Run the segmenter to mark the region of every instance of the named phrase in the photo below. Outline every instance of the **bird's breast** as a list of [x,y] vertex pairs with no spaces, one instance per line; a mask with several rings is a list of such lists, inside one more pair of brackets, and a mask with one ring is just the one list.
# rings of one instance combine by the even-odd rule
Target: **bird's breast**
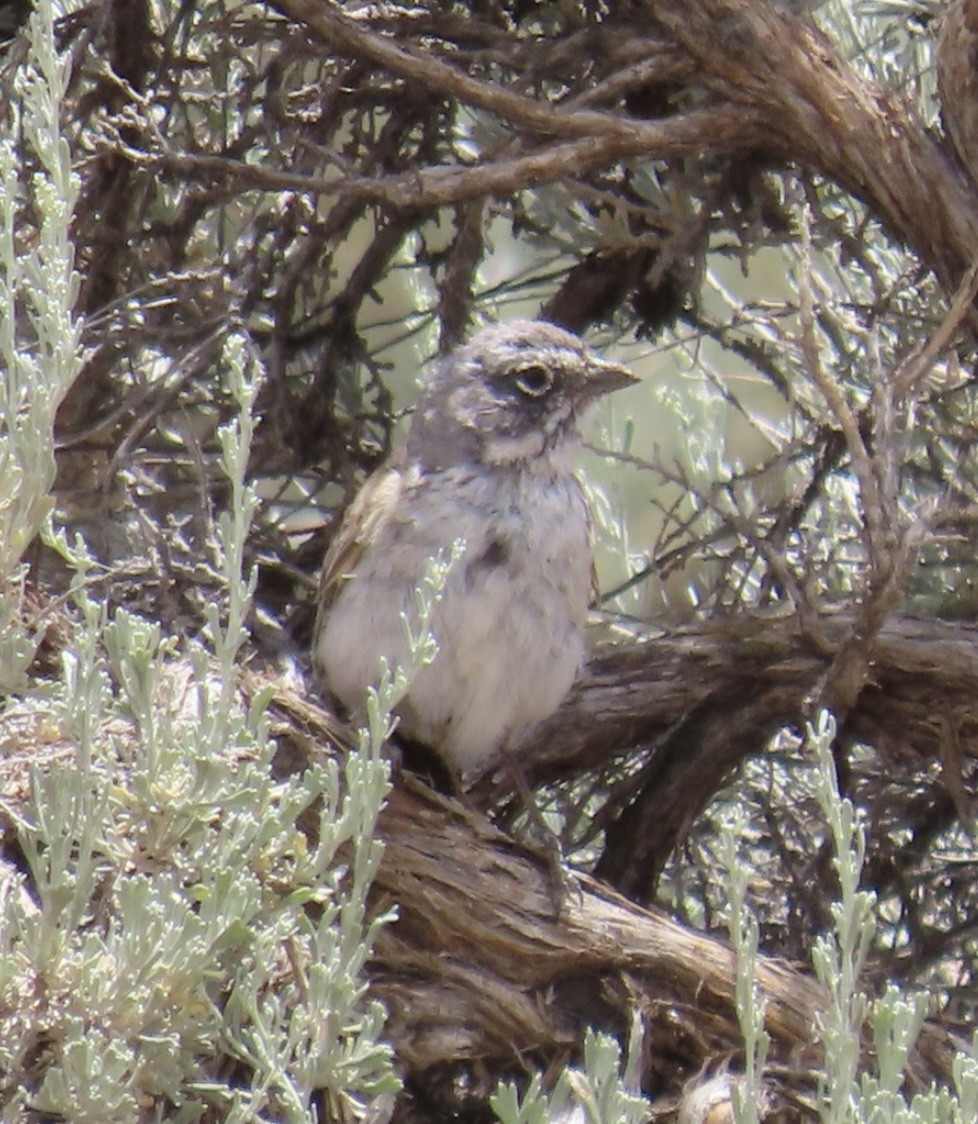
[[555,711],[583,662],[585,625],[590,589],[591,560],[586,506],[581,486],[571,472],[559,470],[490,470],[483,464],[415,475],[400,496],[398,506],[371,544],[331,608],[317,653],[331,690],[356,714],[383,656],[392,667],[407,662],[406,635],[401,616],[416,616],[416,593],[427,559],[462,540],[465,551],[450,572],[431,621],[438,652],[433,663],[418,671],[399,710],[405,734],[436,747],[462,772],[483,765],[527,728]]

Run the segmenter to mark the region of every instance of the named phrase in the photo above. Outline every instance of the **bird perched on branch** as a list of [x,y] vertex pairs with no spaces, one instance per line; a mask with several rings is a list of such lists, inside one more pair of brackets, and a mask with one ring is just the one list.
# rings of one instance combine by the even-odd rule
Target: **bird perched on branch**
[[577,337],[547,322],[516,321],[489,326],[440,362],[424,388],[405,443],[365,482],[334,538],[323,566],[312,658],[330,693],[356,718],[363,718],[367,688],[378,681],[382,656],[392,668],[407,663],[408,642],[401,614],[414,617],[417,591],[429,559],[461,539],[465,553],[451,569],[430,626],[439,649],[432,663],[418,671],[397,711],[402,735],[432,748],[458,774],[486,766],[524,730],[555,712],[583,663],[585,626],[593,572],[585,496],[573,470],[581,413],[599,397],[636,381],[626,369],[596,356]]

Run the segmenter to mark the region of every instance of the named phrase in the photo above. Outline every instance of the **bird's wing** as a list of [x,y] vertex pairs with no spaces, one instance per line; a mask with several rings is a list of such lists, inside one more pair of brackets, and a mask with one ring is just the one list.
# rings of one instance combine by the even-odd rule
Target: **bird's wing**
[[366,549],[376,540],[395,509],[405,485],[405,471],[394,464],[379,469],[368,478],[348,509],[324,559],[320,577],[317,612],[320,622],[328,611],[344,583],[350,579]]

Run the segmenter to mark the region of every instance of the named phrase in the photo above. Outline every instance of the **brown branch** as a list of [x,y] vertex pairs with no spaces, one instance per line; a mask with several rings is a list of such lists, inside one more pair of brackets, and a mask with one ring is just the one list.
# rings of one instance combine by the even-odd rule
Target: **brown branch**
[[820,31],[765,0],[644,0],[648,11],[690,55],[699,67],[700,78],[722,105],[736,105],[756,116],[766,149],[823,174],[865,201],[899,239],[920,253],[949,289],[955,287],[963,270],[978,256],[978,207],[972,190],[906,100],[859,77]]
[[[824,652],[813,647],[793,617],[737,617],[688,627],[643,644],[624,645],[597,654],[562,709],[517,748],[526,779],[536,787],[603,770],[625,758],[642,764],[632,788],[604,807],[601,818],[608,824],[606,849],[597,871],[636,901],[653,901],[660,872],[709,802],[744,758],[762,752],[770,737],[785,727],[801,731],[817,705],[827,675],[842,652],[845,669],[857,654],[860,677],[839,736],[873,746],[884,762],[899,766],[909,760],[951,762],[978,758],[978,626],[893,618],[866,638],[858,634],[859,612],[824,617],[818,633],[829,645]],[[504,771],[477,782],[472,795],[482,807],[497,804],[510,786]]]
[[[736,1058],[742,1042],[735,1011],[736,960],[726,943],[678,924],[660,911],[641,909],[594,880],[581,877],[556,918],[546,867],[483,821],[397,787],[379,825],[387,845],[376,884],[382,898],[398,902],[399,919],[380,939],[371,969],[372,988],[390,1012],[387,1028],[401,1062],[412,1079],[432,1080],[430,1072],[474,1062],[489,1069],[491,1077],[573,1055],[587,1024],[624,1035],[632,1009],[639,1008],[645,1019],[647,1069],[643,1081],[674,1096],[684,1081],[720,1058]],[[811,1092],[820,1054],[813,1044],[813,1027],[825,995],[808,974],[761,956],[755,978],[766,1005],[766,1027],[772,1038],[769,1072],[783,1104]],[[917,1088],[948,1079],[951,1053],[947,1036],[937,1028],[926,1028],[911,1063],[911,1082]]]
[[338,195],[387,204],[400,208],[426,208],[494,195],[513,194],[519,190],[577,176],[633,156],[654,153],[657,158],[691,158],[706,151],[730,155],[756,140],[756,130],[746,113],[734,106],[694,111],[659,122],[645,123],[637,136],[599,135],[550,145],[538,151],[468,167],[449,165],[434,166],[407,173],[378,176],[346,175],[341,170],[334,179],[263,167],[222,156],[177,152],[157,139],[146,151],[114,141],[111,149],[152,171],[160,169],[204,182],[218,181],[230,186],[270,191],[295,190],[326,197]]
[[[471,76],[430,55],[407,50],[334,9],[311,0],[274,0],[276,8],[337,48],[368,59],[434,92],[490,112],[514,126],[547,136],[580,138],[582,144],[502,161],[486,185],[487,194],[551,180],[558,164],[568,173],[587,171],[633,154],[663,159],[686,152],[705,159],[758,148],[822,173],[866,201],[901,240],[921,253],[948,286],[955,286],[962,271],[978,255],[978,208],[970,188],[905,100],[859,77],[818,30],[765,0],[645,0],[650,16],[691,59],[698,80],[716,99],[711,108],[651,121],[582,110],[565,112]],[[479,191],[468,170],[433,169],[420,177],[413,193],[404,185],[389,185],[388,200],[403,205],[425,205],[458,201]],[[368,190],[366,185],[350,184],[352,190]]]
[[[825,670],[833,654],[815,652],[800,634],[795,617],[735,617],[681,628],[650,641],[613,647],[596,655],[562,709],[531,735],[522,759],[527,779],[537,786],[594,768],[657,742],[687,716],[722,697],[741,698],[746,706],[758,707],[758,746],[769,724],[800,726],[811,714],[806,696]],[[940,727],[930,712],[958,712],[974,722],[962,748],[966,756],[978,759],[978,624],[895,617],[880,630],[874,655],[874,681],[850,717],[859,734],[884,751],[936,761],[940,756]],[[822,617],[821,633],[836,645],[843,643],[853,624],[852,614],[838,613]],[[918,700],[925,696],[940,702],[922,709]],[[708,787],[717,788],[720,779],[711,775]],[[487,795],[491,790],[480,784],[479,792]]]
[[905,358],[893,376],[895,402],[899,402],[911,395],[930,371],[939,358],[950,347],[959,328],[978,296],[978,259],[976,259],[962,277],[948,310],[937,329],[925,344]]
[[[430,93],[456,99],[461,103],[485,110],[515,126],[548,136],[589,138],[612,137],[640,143],[648,128],[645,123],[617,115],[585,110],[561,111],[540,100],[511,92],[492,82],[472,77],[440,60],[431,53],[417,54],[400,46],[389,37],[374,33],[332,5],[315,0],[271,0],[271,5],[288,18],[302,24],[317,37],[355,58],[366,58],[401,77],[417,83]],[[655,45],[650,42],[650,53]]]
[[875,427],[871,440],[865,437],[862,424],[841,383],[822,363],[817,340],[812,289],[812,249],[810,213],[804,208],[801,227],[801,271],[799,285],[799,312],[801,347],[812,382],[819,388],[831,415],[844,437],[859,490],[868,576],[862,589],[856,619],[846,640],[833,659],[818,694],[819,705],[831,710],[843,723],[869,676],[878,632],[903,598],[923,535],[919,523],[909,521],[901,511],[898,473],[893,470],[896,443],[891,424],[895,380],[874,386],[873,397]]
[[[922,255],[951,291],[966,267],[978,257],[978,204],[969,185],[905,100],[859,77],[818,29],[764,0],[644,0],[661,39],[649,41],[649,56],[666,57],[663,73],[676,85],[677,49],[687,61],[685,85],[701,86],[697,108],[676,112],[677,99],[668,104],[668,114],[657,119],[633,118],[621,113],[555,107],[467,73],[429,51],[403,46],[333,6],[312,0],[275,0],[273,7],[331,46],[423,87],[426,92],[489,112],[512,128],[515,137],[537,136],[542,147],[536,151],[506,152],[500,158],[475,167],[429,166],[407,174],[376,177],[350,174],[340,165],[335,179],[249,165],[226,157],[159,150],[150,154],[123,145],[127,158],[192,177],[231,178],[238,186],[338,194],[404,208],[439,206],[487,196],[512,194],[525,188],[587,174],[634,156],[665,160],[684,157],[704,161],[759,151],[781,161],[799,163],[835,181],[864,200],[899,239]],[[642,72],[646,81],[658,81],[654,64]],[[713,100],[702,106],[702,88]]]
[[[520,1054],[574,1047],[585,1024],[592,1023],[616,1030],[627,1024],[627,1000],[636,1001],[656,1024],[648,1031],[655,1037],[668,1036],[680,1053],[691,1048],[684,1038],[698,1033],[707,1052],[716,1057],[735,1054],[740,1038],[733,1007],[735,958],[725,944],[685,928],[658,911],[643,911],[589,878],[579,879],[579,893],[570,893],[556,918],[546,867],[478,818],[460,815],[398,787],[379,825],[387,846],[376,885],[399,903],[399,921],[381,940],[373,972],[374,988],[392,1013],[389,1025],[399,1057],[414,1071],[448,1060],[492,1059],[513,1065]],[[814,1064],[810,1030],[822,997],[817,986],[800,973],[764,960],[757,981],[768,1003],[768,1024],[779,1058]],[[687,1057],[688,1074],[695,1073],[707,1055]],[[577,995],[573,981],[590,981],[588,996]],[[692,1030],[698,1018],[707,1029]]]

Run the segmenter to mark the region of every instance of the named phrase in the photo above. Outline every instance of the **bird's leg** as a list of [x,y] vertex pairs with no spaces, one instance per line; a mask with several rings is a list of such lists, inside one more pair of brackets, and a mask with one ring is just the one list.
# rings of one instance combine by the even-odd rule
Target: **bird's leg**
[[462,782],[457,770],[453,767],[431,746],[418,740],[405,736],[396,730],[390,740],[391,744],[397,747],[404,770],[423,781],[434,791],[458,800],[462,798],[464,793]]
[[564,863],[558,834],[547,823],[531,789],[519,761],[508,749],[504,749],[502,759],[533,831],[533,837],[521,838],[520,842],[546,862],[549,876],[548,880],[555,919],[559,917],[562,907],[572,893],[580,893],[579,888]]

